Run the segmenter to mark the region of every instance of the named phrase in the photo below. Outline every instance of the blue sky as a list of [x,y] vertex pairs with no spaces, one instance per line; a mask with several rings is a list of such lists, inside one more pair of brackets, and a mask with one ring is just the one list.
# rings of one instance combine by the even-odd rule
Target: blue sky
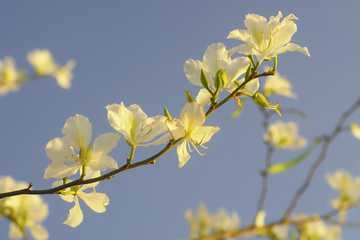
[[[305,111],[310,119],[308,123],[292,113],[273,117],[272,121],[297,121],[301,134],[309,140],[331,132],[340,116],[359,96],[359,80],[357,76],[360,32],[356,17],[360,8],[358,2],[300,1],[233,1],[6,1],[0,9],[0,57],[14,56],[18,67],[30,67],[26,60],[27,53],[34,49],[49,49],[60,64],[64,64],[71,58],[77,60],[72,87],[68,90],[59,88],[54,79],[46,79],[23,86],[18,93],[10,93],[0,99],[0,143],[1,161],[0,175],[10,175],[17,180],[32,182],[35,190],[50,188],[53,181],[43,179],[44,170],[51,162],[44,150],[46,143],[56,137],[62,137],[61,129],[68,117],[80,114],[88,117],[93,127],[93,139],[103,133],[116,131],[108,124],[105,106],[112,103],[137,104],[150,116],[162,114],[165,105],[173,117],[177,117],[186,102],[184,88],[196,96],[199,89],[188,81],[183,70],[183,63],[190,58],[201,60],[206,49],[212,43],[223,42],[228,49],[242,43],[236,40],[226,38],[231,30],[246,29],[243,22],[247,13],[254,13],[267,17],[276,16],[279,10],[285,16],[292,13],[300,19],[296,23],[299,29],[290,42],[308,47],[311,57],[297,52],[286,53],[278,56],[278,71],[292,82],[294,91],[299,97],[297,101],[279,96],[271,96],[270,101],[280,101],[284,107],[293,107]],[[236,108],[236,101],[231,101],[206,120],[206,125],[219,126],[221,130],[213,136],[205,156],[200,156],[194,152],[188,163],[179,170],[175,149],[159,159],[155,165],[146,166],[119,174],[113,180],[100,183],[96,191],[106,193],[111,201],[104,214],[96,214],[81,201],[84,218],[82,224],[74,229],[62,224],[74,204],[65,202],[58,196],[47,195],[43,197],[50,207],[50,214],[44,224],[50,233],[50,239],[186,239],[189,229],[183,215],[187,208],[195,210],[200,202],[205,202],[212,213],[220,207],[239,212],[243,227],[252,221],[260,191],[259,170],[264,167],[265,149],[262,139],[264,132],[261,115],[257,106],[246,100],[244,110],[239,118],[230,121],[229,116]],[[338,137],[328,153],[326,161],[320,168],[311,186],[301,200],[295,212],[324,213],[330,211],[329,200],[336,197],[337,193],[329,187],[324,178],[325,173],[345,169],[359,176],[359,142],[347,131]],[[265,207],[268,221],[279,219],[319,153],[317,149],[313,155],[298,167],[271,177],[269,194]],[[109,154],[122,166],[131,151],[122,136],[117,147]],[[282,162],[296,157],[301,151],[278,150],[274,156],[274,162]],[[156,153],[162,146],[137,149],[134,161],[139,161]],[[360,229],[345,229],[343,239],[353,239],[360,234]],[[8,223],[2,219],[0,226],[0,233],[8,232]],[[356,112],[347,123],[360,122],[360,113]],[[358,210],[350,213],[351,220],[360,222]]]

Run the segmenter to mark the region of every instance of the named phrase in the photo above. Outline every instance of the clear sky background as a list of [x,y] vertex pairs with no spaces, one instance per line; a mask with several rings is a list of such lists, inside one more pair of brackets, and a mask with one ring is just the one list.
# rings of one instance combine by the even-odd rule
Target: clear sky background
[[[51,139],[62,136],[61,129],[70,116],[81,114],[89,118],[93,128],[93,140],[101,134],[116,131],[108,124],[106,105],[124,102],[125,106],[137,104],[150,116],[162,114],[165,105],[173,117],[177,117],[186,102],[184,88],[196,96],[200,88],[188,82],[183,70],[183,63],[190,58],[201,60],[207,47],[212,43],[223,42],[228,49],[243,42],[225,39],[233,29],[244,29],[245,14],[254,13],[270,18],[280,11],[286,16],[292,13],[300,19],[296,22],[298,30],[290,41],[310,50],[311,58],[299,52],[286,53],[278,56],[278,71],[292,82],[294,92],[298,94],[298,101],[274,95],[269,101],[280,101],[283,107],[294,107],[305,111],[310,119],[308,123],[292,113],[273,117],[272,121],[297,121],[301,135],[311,141],[314,137],[330,133],[341,115],[359,96],[360,85],[358,77],[360,26],[357,20],[360,4],[356,1],[126,1],[3,1],[0,8],[0,58],[10,55],[16,59],[17,66],[30,68],[25,56],[33,49],[49,49],[58,63],[65,64],[70,57],[76,60],[72,87],[68,90],[60,89],[54,79],[46,79],[23,86],[18,93],[10,93],[0,99],[0,175],[11,175],[14,179],[33,183],[35,189],[50,189],[53,179],[43,180],[45,168],[52,162],[45,154],[44,147]],[[219,126],[221,130],[213,136],[205,157],[193,152],[187,164],[180,170],[175,148],[159,159],[155,165],[145,166],[116,175],[112,180],[100,183],[96,191],[108,194],[110,202],[105,213],[95,213],[80,199],[80,204],[85,220],[75,229],[63,224],[73,203],[66,202],[56,195],[42,196],[49,205],[50,213],[44,224],[50,234],[50,239],[186,239],[189,229],[183,216],[186,209],[196,210],[200,202],[205,202],[213,214],[220,207],[239,212],[243,227],[252,221],[260,193],[261,179],[258,173],[265,165],[265,147],[262,141],[264,130],[261,125],[262,117],[257,106],[248,100],[240,117],[232,120],[228,117],[236,108],[236,101],[231,101],[207,119],[206,125]],[[325,213],[332,209],[328,201],[339,194],[330,188],[323,175],[341,168],[360,176],[360,142],[347,132],[340,135],[332,146],[325,162],[318,171],[313,183],[297,206],[295,213]],[[280,219],[297,189],[303,181],[309,168],[319,155],[319,149],[298,167],[270,178],[270,190],[265,207],[267,213],[266,222]],[[122,136],[117,147],[109,154],[122,166],[131,152]],[[140,161],[158,152],[163,146],[137,148],[133,162]],[[279,150],[274,155],[273,162],[283,162],[298,156],[302,151]],[[345,229],[343,239],[359,239],[360,229]],[[0,223],[0,239],[7,239],[8,222],[3,219]],[[352,211],[349,220],[360,221],[359,211]],[[360,112],[356,112],[348,121],[360,123]]]

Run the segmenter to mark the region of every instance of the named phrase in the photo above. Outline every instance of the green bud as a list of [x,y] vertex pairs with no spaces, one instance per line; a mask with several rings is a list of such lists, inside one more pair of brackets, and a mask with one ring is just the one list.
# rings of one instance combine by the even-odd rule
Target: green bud
[[191,102],[195,102],[193,98],[190,93],[191,92],[188,92],[185,88],[184,91],[185,89],[186,98],[188,103]]
[[245,74],[245,80],[246,82],[249,78],[251,74],[251,69],[252,65],[250,63],[249,66]]
[[169,113],[166,107],[164,107],[164,116],[168,118],[168,120],[172,120],[172,118]]
[[215,88],[220,90],[224,88],[227,83],[227,78],[226,71],[227,70],[221,69],[216,73],[214,83]]
[[208,82],[208,81],[203,69],[201,69],[201,79],[200,79],[203,86],[213,97],[213,92],[210,88]]
[[269,104],[267,100],[264,95],[261,95],[263,94],[256,92],[258,93],[255,93],[252,97],[253,101],[258,105],[265,108],[268,107]]

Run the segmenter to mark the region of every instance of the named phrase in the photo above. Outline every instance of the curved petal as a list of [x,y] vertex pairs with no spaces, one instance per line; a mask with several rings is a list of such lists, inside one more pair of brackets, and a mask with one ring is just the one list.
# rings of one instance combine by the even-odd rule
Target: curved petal
[[197,143],[195,144],[203,144],[207,142],[211,139],[212,135],[221,129],[219,127],[209,126],[200,126],[196,128],[196,129],[191,135],[191,139]]
[[108,169],[117,169],[118,167],[118,165],[116,161],[111,157],[107,155],[105,155],[98,161],[89,163],[88,166],[94,171],[99,171],[97,170],[104,171]]
[[181,111],[179,119],[181,120],[186,127],[187,132],[191,132],[192,131],[197,127],[202,125],[205,121],[205,111],[202,105],[196,102],[188,102]]
[[109,199],[106,194],[102,193],[98,193],[94,192],[88,194],[81,192],[79,192],[78,195],[92,210],[98,213],[101,213],[106,211],[105,205],[106,207],[109,203]]
[[196,102],[202,105],[206,105],[211,104],[211,99],[212,95],[209,92],[209,91],[204,88],[202,88],[199,92],[196,98]]
[[188,152],[187,149],[187,140],[184,140],[182,143],[177,146],[177,151],[179,162],[179,166],[180,168],[183,167],[190,158],[191,157]]
[[78,157],[71,146],[68,145],[63,139],[59,138],[55,138],[48,142],[45,148],[46,153],[49,158],[54,162],[70,163],[74,163],[78,161]]
[[272,54],[275,56],[285,52],[292,51],[298,51],[305,54],[310,57],[310,55],[308,51],[307,47],[305,47],[301,48],[299,45],[292,43],[288,43],[287,45],[279,49]]
[[142,146],[146,147],[152,145],[156,146],[157,145],[164,144],[168,141],[172,139],[172,137],[170,133],[165,133],[163,136],[156,140],[156,141],[144,144],[140,144],[137,146]]
[[228,53],[229,57],[235,53],[237,52],[241,54],[250,55],[254,54],[253,48],[252,48],[248,45],[246,44],[242,44],[236,47],[231,48]]
[[79,152],[81,148],[82,149],[85,150],[88,146],[90,143],[92,135],[92,125],[89,121],[89,119],[79,114],[77,114],[73,117],[68,118],[63,128],[62,129],[62,133],[66,135],[63,138],[64,141],[71,146],[76,150]]
[[167,131],[167,128],[165,122],[167,119],[167,117],[160,115],[156,116],[145,119],[141,123],[139,127],[140,131],[138,135],[137,136],[137,143],[146,142],[148,142],[152,140],[159,135],[162,134]]
[[[258,90],[260,86],[259,81],[259,79],[255,79],[251,81],[246,84],[244,91],[245,92],[253,94],[255,94]],[[244,82],[244,78],[239,81],[240,85],[241,84]],[[244,98],[248,97],[246,95],[242,95],[241,97],[240,95],[240,98]]]
[[120,136],[116,133],[105,133],[107,134],[103,134],[96,138],[93,144],[93,154],[98,153],[102,153],[100,154],[105,155],[109,153],[112,149],[116,147],[119,140],[121,136]]
[[184,71],[189,81],[193,84],[198,86],[202,86],[200,78],[201,76],[201,69],[204,68],[202,62],[201,62],[198,60],[194,61],[193,59],[189,59],[185,62],[184,67]]
[[23,237],[23,235],[18,226],[12,222],[10,222],[9,231],[9,238],[16,239],[24,238]]
[[49,236],[49,234],[47,230],[40,224],[35,224],[29,228],[30,232],[34,239],[39,240],[47,240]]
[[173,139],[176,140],[185,136],[185,130],[186,130],[185,126],[181,120],[177,119],[171,119],[173,120],[168,120],[166,121],[166,125]]
[[83,220],[83,214],[80,207],[77,196],[76,198],[75,196],[74,203],[75,201],[75,205],[69,212],[68,219],[64,222],[62,223],[68,225],[73,228],[78,226]]
[[[254,43],[252,39],[252,35],[246,30],[241,30],[238,29],[231,31],[227,38],[240,40],[244,42],[247,43],[242,45],[249,45],[251,49],[252,48],[257,48],[256,44]],[[230,51],[231,53],[231,50]]]
[[246,72],[247,69],[250,63],[250,61],[248,57],[239,57],[232,60],[226,69],[226,73],[228,80],[228,82],[232,81],[236,79],[241,75]]
[[221,69],[226,69],[228,65],[227,60],[228,62],[228,51],[223,43],[214,43],[207,47],[207,48],[203,57],[203,62],[204,70],[205,72],[209,72],[212,76],[215,76],[217,72]]
[[70,176],[76,173],[81,166],[82,165],[74,165],[70,166],[63,164],[65,163],[57,162],[53,162],[46,168],[44,176],[44,179],[55,178],[61,179],[65,177]]

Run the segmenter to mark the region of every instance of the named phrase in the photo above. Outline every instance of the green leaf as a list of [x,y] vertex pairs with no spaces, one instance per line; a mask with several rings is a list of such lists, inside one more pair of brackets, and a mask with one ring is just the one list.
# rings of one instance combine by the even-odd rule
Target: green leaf
[[318,138],[316,139],[315,139],[313,144],[308,148],[309,149],[295,159],[291,161],[284,163],[275,164],[268,168],[268,173],[272,173],[273,174],[281,172],[286,170],[300,163],[301,162],[311,154],[316,147],[321,141],[320,142]]

